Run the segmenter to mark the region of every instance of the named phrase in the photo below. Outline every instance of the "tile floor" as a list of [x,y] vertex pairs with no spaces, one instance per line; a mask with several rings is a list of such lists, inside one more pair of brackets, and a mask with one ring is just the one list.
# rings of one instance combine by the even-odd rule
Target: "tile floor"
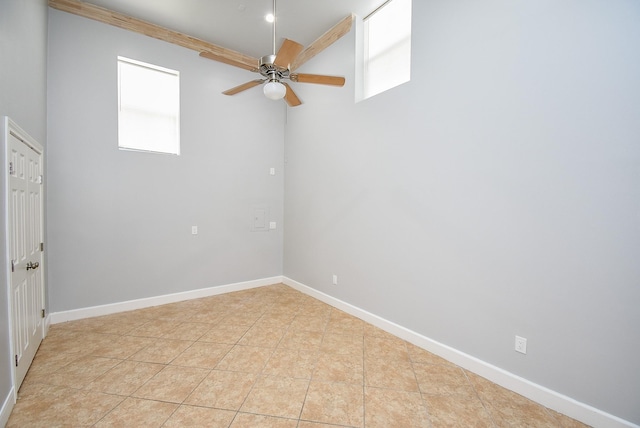
[[345,313],[279,283],[266,287],[106,316],[53,325],[41,346],[21,388],[7,427],[95,426],[100,427],[277,427],[306,428],[339,427],[580,427],[584,425],[526,399]]

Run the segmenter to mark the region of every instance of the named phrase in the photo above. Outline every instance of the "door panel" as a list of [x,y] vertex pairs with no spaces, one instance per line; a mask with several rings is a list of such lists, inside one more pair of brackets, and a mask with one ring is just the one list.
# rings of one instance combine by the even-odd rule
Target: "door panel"
[[8,139],[9,176],[10,194],[9,201],[10,255],[12,264],[11,283],[13,340],[16,368],[15,377],[17,390],[22,382],[43,337],[43,324],[42,311],[44,307],[43,295],[42,254],[41,250],[42,234],[42,152],[37,152],[25,142],[18,133],[9,132]]

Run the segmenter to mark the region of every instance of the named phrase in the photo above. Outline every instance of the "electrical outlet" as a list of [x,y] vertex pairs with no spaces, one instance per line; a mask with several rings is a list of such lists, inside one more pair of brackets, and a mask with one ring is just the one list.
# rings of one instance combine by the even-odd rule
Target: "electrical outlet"
[[338,276],[334,274],[332,277],[332,283],[333,285],[337,285],[338,283]]
[[515,351],[524,354],[526,354],[527,349],[527,339],[522,337],[516,336],[515,337]]
[[196,226],[192,226],[191,231],[192,235],[197,235],[198,233],[198,227]]

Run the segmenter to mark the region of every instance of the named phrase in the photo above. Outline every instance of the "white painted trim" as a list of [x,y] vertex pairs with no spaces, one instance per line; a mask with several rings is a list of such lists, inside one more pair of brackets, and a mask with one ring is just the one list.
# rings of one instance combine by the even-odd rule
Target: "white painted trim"
[[178,293],[152,297],[78,309],[51,313],[49,319],[50,324],[54,324],[81,319],[112,314],[122,312],[155,306],[211,296],[281,283],[284,278],[280,276],[205,288]]
[[377,327],[458,365],[463,368],[549,408],[594,427],[611,428],[640,428],[640,426],[600,410],[542,386],[448,346],[352,305],[284,276],[282,282],[286,285],[365,321]]
[[9,418],[15,404],[16,397],[15,390],[13,384],[0,409],[0,427],[3,427],[7,425]]
[[47,335],[48,333],[52,322],[51,321],[51,314],[47,314],[43,326],[43,340]]

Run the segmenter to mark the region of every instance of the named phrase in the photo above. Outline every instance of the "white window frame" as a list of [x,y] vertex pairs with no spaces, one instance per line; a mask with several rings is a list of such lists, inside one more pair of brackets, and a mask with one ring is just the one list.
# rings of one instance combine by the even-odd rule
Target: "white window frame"
[[180,84],[178,71],[119,56],[118,58],[118,146],[121,150],[180,155]]
[[[411,57],[411,18],[412,0],[388,0],[363,19],[362,99],[366,99],[410,81]],[[389,21],[402,23],[394,28],[389,25]],[[396,15],[404,10],[408,11],[408,16],[398,16]],[[374,37],[378,38],[375,42],[371,41]],[[372,31],[377,31],[373,35]]]

